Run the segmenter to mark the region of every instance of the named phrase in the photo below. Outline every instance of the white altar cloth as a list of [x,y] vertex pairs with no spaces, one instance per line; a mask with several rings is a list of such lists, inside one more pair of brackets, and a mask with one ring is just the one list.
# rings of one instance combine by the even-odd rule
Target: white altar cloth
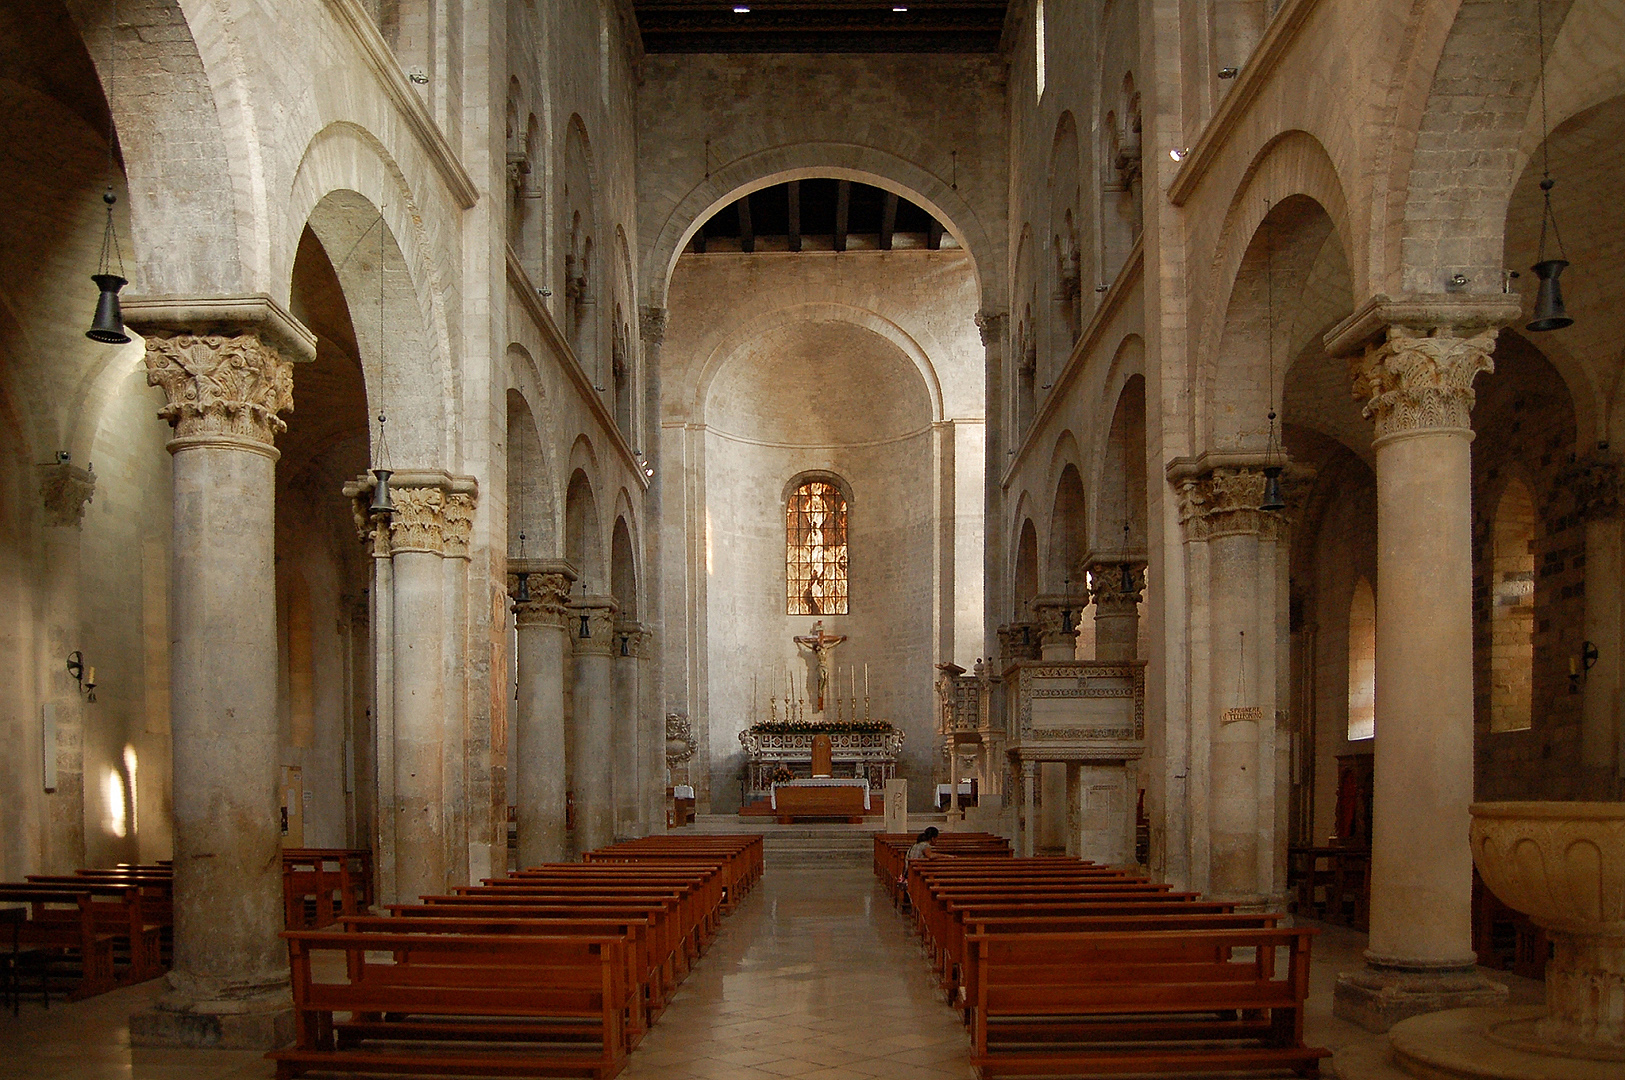
[[871,809],[869,785],[867,780],[860,778],[841,778],[820,777],[816,778],[802,778],[784,782],[775,782],[770,793],[770,805],[775,811],[777,807],[777,790],[782,787],[826,787],[857,786],[863,789],[863,805],[866,812]]
[[[943,783],[936,786],[936,793],[939,803],[945,798],[950,796],[952,789],[950,784]],[[959,795],[968,798],[973,795],[973,785],[971,781],[962,781],[959,785]]]

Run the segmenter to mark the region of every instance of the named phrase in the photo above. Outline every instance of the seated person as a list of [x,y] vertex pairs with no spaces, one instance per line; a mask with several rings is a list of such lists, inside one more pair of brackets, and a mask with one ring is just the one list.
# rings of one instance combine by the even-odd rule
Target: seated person
[[905,865],[916,858],[931,856],[931,844],[939,834],[939,830],[935,826],[927,828],[919,834],[916,841],[908,850],[905,857]]

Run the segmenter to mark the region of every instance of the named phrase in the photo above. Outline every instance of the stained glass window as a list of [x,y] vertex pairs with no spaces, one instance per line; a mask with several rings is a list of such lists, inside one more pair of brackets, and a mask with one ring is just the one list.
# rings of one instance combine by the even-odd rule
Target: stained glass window
[[794,615],[848,614],[847,502],[839,487],[827,481],[809,480],[799,485],[791,496],[787,507],[787,613]]

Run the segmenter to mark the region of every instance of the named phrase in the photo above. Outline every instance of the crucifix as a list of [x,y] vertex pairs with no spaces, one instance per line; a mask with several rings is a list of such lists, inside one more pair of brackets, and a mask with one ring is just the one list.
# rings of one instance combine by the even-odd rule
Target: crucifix
[[817,693],[815,711],[822,713],[825,707],[825,697],[829,682],[831,670],[830,659],[834,649],[847,639],[845,635],[825,635],[821,619],[814,624],[812,635],[793,637],[797,645],[811,650],[817,656],[818,668]]

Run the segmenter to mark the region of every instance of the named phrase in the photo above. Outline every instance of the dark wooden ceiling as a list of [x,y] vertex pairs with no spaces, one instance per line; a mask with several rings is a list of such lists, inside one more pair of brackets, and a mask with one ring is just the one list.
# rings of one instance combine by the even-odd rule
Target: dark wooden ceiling
[[810,178],[759,189],[723,208],[704,223],[691,240],[687,251],[698,254],[728,252],[777,252],[922,249],[939,250],[952,238],[930,212],[895,194],[867,184],[834,178]]
[[865,53],[984,53],[997,52],[1009,0],[634,0],[634,7],[646,53],[844,52]]

